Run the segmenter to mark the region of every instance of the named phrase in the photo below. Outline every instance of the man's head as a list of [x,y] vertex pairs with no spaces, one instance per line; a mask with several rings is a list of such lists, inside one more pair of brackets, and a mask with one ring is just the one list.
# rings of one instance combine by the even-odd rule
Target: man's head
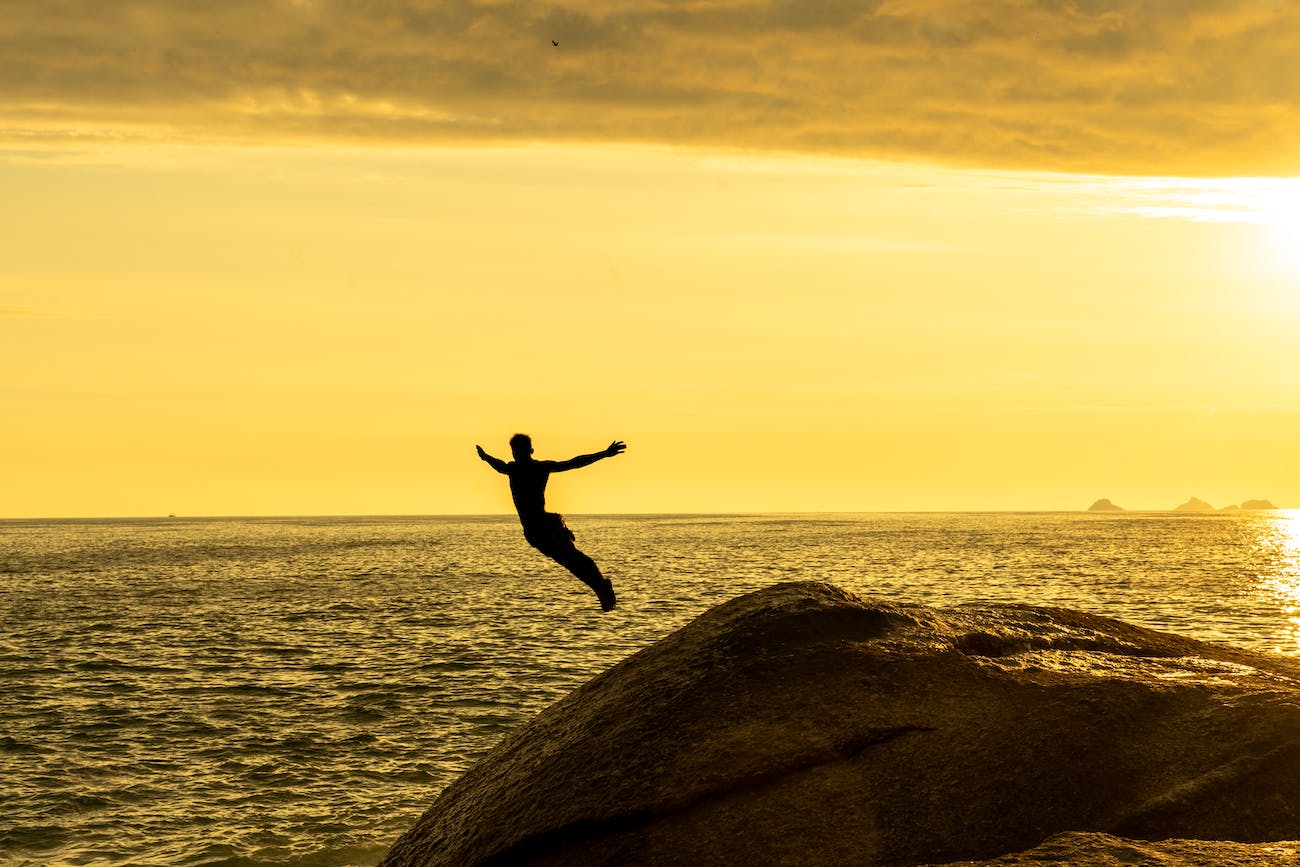
[[528,435],[517,433],[510,439],[509,444],[513,455],[516,460],[522,460],[530,458],[533,452],[531,439]]

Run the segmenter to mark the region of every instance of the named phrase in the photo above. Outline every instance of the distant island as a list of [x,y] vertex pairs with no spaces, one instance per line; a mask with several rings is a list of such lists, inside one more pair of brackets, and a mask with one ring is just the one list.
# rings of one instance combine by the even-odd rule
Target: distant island
[[[1185,502],[1170,511],[1199,513],[1276,510],[1276,506],[1268,499],[1249,499],[1239,505],[1231,504],[1217,509],[1207,502],[1197,497],[1191,497]],[[1086,511],[1093,512],[1122,512],[1127,511],[1124,507],[1117,505],[1107,498],[1103,498],[1095,501]]]
[[1276,506],[1270,501],[1266,499],[1253,499],[1245,501],[1239,505],[1231,504],[1216,510],[1215,508],[1205,501],[1192,496],[1187,502],[1176,507],[1173,511],[1190,512],[1209,512],[1218,511],[1222,512],[1241,511],[1275,510]]

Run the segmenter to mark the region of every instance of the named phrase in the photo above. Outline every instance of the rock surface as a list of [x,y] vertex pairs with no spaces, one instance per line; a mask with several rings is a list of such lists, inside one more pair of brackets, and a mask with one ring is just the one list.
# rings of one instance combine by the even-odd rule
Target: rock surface
[[1266,499],[1251,499],[1242,503],[1240,507],[1243,510],[1272,510],[1276,509],[1275,505],[1270,501]]
[[1215,511],[1214,507],[1207,502],[1196,497],[1191,497],[1188,501],[1176,507],[1174,511],[1211,512]]
[[1200,642],[1064,609],[985,604],[940,609],[867,600],[820,583],[787,583],[729,601],[603,673],[516,730],[442,793],[382,862],[387,867],[422,865],[915,865],[987,860],[1020,852],[1009,864],[1052,863],[1033,852],[1067,845],[1096,855],[1095,864],[1127,863],[1106,848],[1127,847],[1175,859],[1180,844],[1135,842],[1173,838],[1260,844],[1300,839],[1300,663]]
[[1300,864],[1300,843],[1262,843],[1248,844],[1219,841],[1187,840],[1168,840],[1153,842],[1129,840],[1104,834],[1075,832],[1056,836],[1028,851],[991,860],[951,862],[944,867],[1038,867],[1044,865],[1079,867],[1131,867],[1136,864],[1148,867],[1283,867]]
[[1089,507],[1088,511],[1124,511],[1123,508],[1115,504],[1107,498],[1103,498],[1096,501]]

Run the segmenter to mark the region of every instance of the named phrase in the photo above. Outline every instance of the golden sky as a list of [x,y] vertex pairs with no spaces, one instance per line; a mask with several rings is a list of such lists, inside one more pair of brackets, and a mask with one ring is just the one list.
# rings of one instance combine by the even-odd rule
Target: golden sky
[[512,432],[532,433],[540,457],[564,458],[626,439],[627,455],[553,480],[549,503],[564,512],[1077,509],[1105,496],[1128,508],[1169,508],[1195,495],[1221,506],[1257,497],[1300,507],[1300,180],[1300,10],[1276,0],[1134,2],[679,2],[101,3],[14,2],[0,21],[0,471],[0,517],[118,515],[492,513],[510,509],[503,480],[474,457],[475,442],[503,457]]

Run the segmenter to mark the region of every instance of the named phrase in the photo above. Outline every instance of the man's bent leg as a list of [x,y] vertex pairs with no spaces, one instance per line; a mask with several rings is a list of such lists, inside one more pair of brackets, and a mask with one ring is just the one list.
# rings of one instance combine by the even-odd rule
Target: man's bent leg
[[598,566],[590,557],[571,545],[567,549],[554,552],[545,552],[590,587],[596,594],[601,602],[602,610],[609,611],[615,607],[616,599],[611,582],[603,576]]
[[567,545],[547,544],[543,546],[534,546],[541,552],[567,569],[595,592],[601,604],[602,610],[609,611],[615,607],[616,599],[611,582],[602,575],[599,568],[591,558],[580,551],[571,542]]
[[532,546],[564,567],[590,587],[596,594],[605,612],[615,608],[616,599],[611,582],[603,576],[597,564],[588,556],[576,548],[573,534],[564,523],[561,515],[546,512],[545,522],[525,529],[525,537]]

